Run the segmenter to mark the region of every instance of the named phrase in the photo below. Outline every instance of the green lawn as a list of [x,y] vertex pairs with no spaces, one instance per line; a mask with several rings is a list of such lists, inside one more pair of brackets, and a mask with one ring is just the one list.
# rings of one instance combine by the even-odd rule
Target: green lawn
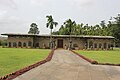
[[99,62],[100,63],[109,63],[120,64],[120,49],[113,49],[115,50],[103,51],[93,51],[79,50],[75,50],[76,52],[86,57]]
[[27,49],[13,48],[0,48],[0,76],[3,76],[10,73],[25,67],[32,64],[42,60],[46,58],[48,55],[50,51],[49,49]]

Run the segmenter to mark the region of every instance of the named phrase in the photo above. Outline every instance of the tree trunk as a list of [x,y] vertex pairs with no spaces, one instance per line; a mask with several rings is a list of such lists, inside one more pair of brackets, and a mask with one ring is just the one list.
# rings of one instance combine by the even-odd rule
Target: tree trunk
[[69,50],[73,49],[72,48],[72,44],[71,35],[71,30],[70,33],[70,39],[69,46]]
[[50,41],[50,49],[54,48],[52,46],[52,28],[51,30]]

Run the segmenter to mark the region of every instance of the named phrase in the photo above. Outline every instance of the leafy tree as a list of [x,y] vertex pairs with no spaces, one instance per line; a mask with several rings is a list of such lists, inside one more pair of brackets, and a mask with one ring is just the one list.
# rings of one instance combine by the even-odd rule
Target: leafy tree
[[107,36],[113,36],[113,31],[112,33],[113,27],[114,26],[111,21],[108,21],[107,27],[106,32],[107,30]]
[[1,42],[1,46],[3,47],[7,46],[7,42],[8,41],[4,40],[2,41]]
[[73,35],[78,35],[82,33],[80,24],[76,24],[74,27],[73,31]]
[[78,24],[79,30],[79,34],[77,35],[83,35],[83,25],[85,24],[82,23],[80,24]]
[[61,25],[60,29],[59,30],[59,34],[62,35],[67,35],[68,33],[68,32],[64,25]]
[[105,20],[103,20],[103,22],[102,20],[100,24],[103,29],[106,27],[105,23],[106,25]]
[[[115,20],[112,25],[113,29],[112,27],[112,33],[115,38],[115,42],[117,43],[120,44],[120,15],[119,13],[117,17],[114,17]],[[119,45],[119,46],[120,46],[120,45]]]
[[58,23],[54,21],[51,15],[50,16],[46,16],[47,20],[46,27],[51,29],[51,33],[50,44],[50,48],[52,49],[53,48],[52,35],[52,30],[54,27],[55,25],[55,28],[58,24]]
[[39,34],[39,30],[37,26],[39,26],[35,23],[32,23],[30,26],[30,28],[28,34]]
[[98,24],[90,26],[87,24],[82,24],[84,23],[78,24],[76,24],[74,20],[73,22],[71,19],[66,20],[62,26],[60,28],[58,32],[57,30],[57,34],[62,35],[88,35],[103,36],[114,36],[115,37],[115,41],[118,43],[120,43],[120,13],[116,18],[115,16],[113,22],[111,18],[109,22],[108,20],[108,23],[105,23],[105,20],[101,21],[100,24]]
[[60,35],[59,32],[60,31],[55,31],[51,33],[54,35]]
[[114,36],[118,39],[120,40],[120,15],[119,13],[117,17],[115,17],[115,24],[116,24],[114,28],[113,35]]
[[1,45],[1,39],[0,41],[0,47]]
[[83,34],[86,35],[88,34],[88,31],[89,27],[87,23],[85,26],[84,24],[83,30],[84,30]]

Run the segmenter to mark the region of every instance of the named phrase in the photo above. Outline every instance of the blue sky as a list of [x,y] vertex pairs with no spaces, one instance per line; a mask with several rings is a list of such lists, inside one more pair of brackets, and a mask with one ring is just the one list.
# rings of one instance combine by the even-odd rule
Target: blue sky
[[56,21],[60,24],[55,28],[54,27],[54,31],[58,30],[64,21],[70,18],[78,23],[83,23],[91,25],[99,24],[100,22],[100,21],[104,20],[108,21],[112,15],[113,17],[120,13],[120,0],[0,0],[0,34],[3,33],[27,33],[29,29],[30,26],[29,25],[33,22],[37,23],[40,30],[40,34],[49,34],[49,29],[46,28],[46,15],[52,15],[55,21]]

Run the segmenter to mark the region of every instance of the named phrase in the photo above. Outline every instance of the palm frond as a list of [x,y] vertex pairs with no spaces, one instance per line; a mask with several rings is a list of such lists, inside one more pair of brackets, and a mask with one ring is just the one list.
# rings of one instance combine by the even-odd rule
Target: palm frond
[[49,24],[50,23],[46,23],[46,27],[48,28]]

